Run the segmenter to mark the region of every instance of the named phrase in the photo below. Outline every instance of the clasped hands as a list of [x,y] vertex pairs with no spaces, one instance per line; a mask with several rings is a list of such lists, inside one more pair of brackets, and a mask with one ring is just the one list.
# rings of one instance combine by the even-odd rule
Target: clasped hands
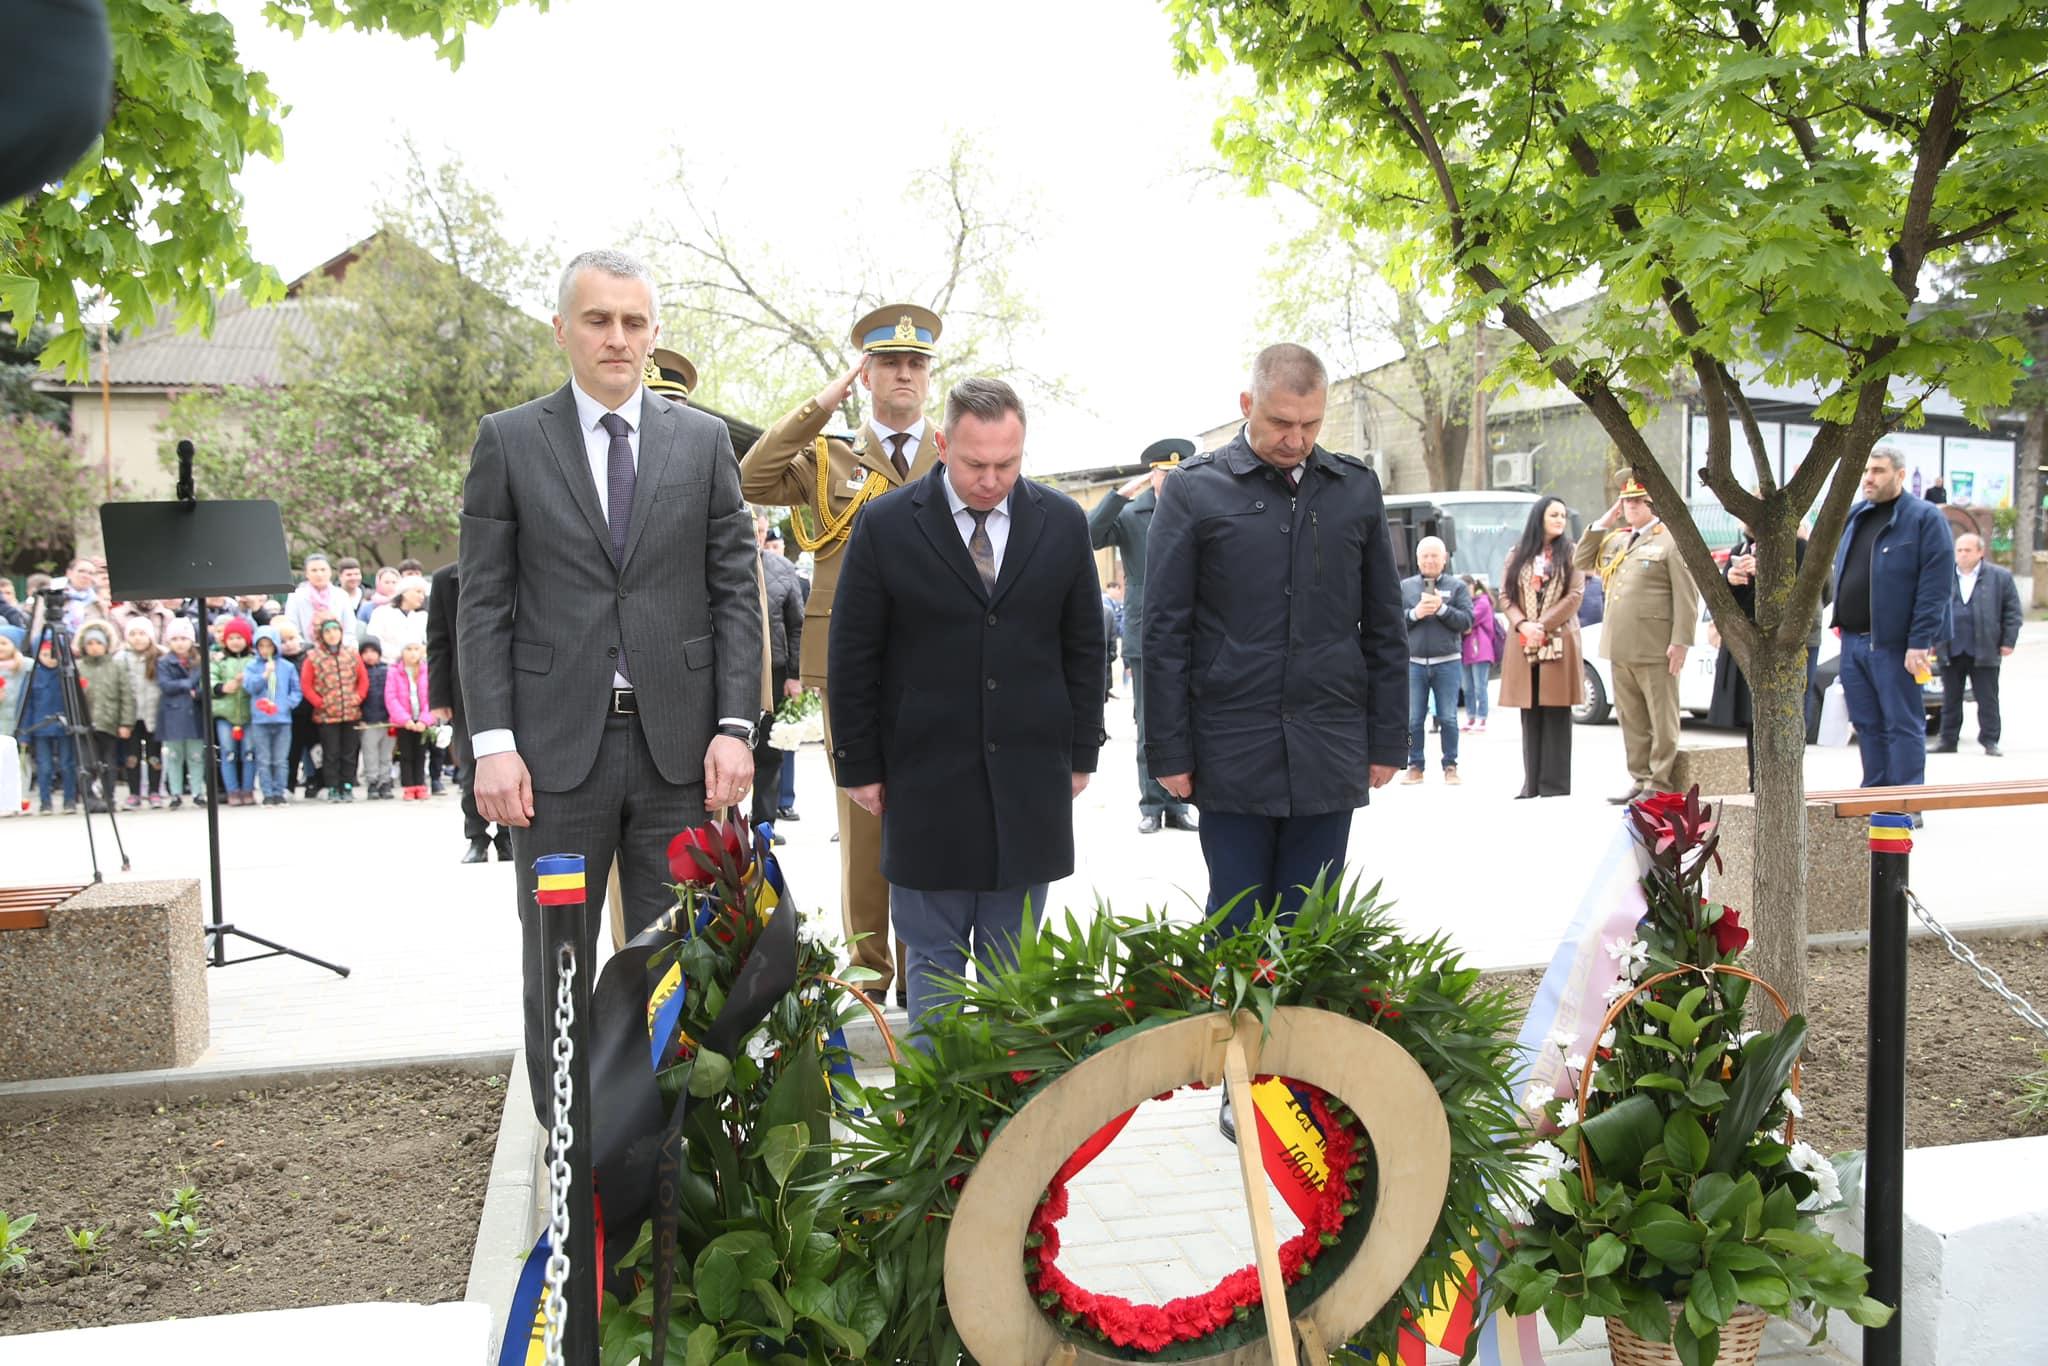
[[[519,828],[530,827],[535,812],[531,774],[515,749],[476,759],[474,796],[479,814],[487,821]],[[714,812],[737,803],[751,787],[753,776],[753,752],[736,736],[715,736],[706,752],[704,764],[706,810]]]

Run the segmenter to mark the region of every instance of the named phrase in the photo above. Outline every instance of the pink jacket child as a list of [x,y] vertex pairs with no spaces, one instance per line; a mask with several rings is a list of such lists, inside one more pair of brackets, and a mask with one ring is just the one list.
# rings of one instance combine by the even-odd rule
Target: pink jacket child
[[426,751],[431,747],[430,737],[436,727],[431,715],[428,668],[422,644],[414,639],[403,645],[399,660],[389,666],[384,684],[384,699],[389,715],[389,724],[395,729],[403,800],[425,800],[429,794],[424,772]]
[[430,728],[435,725],[428,700],[429,665],[423,660],[419,663],[416,678],[408,673],[406,665],[402,659],[392,663],[386,671],[384,698],[388,711],[390,726],[403,728],[416,724],[424,724]]

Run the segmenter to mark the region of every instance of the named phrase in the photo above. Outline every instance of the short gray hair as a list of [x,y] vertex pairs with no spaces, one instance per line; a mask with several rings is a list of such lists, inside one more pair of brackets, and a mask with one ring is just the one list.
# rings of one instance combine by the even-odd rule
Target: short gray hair
[[1869,458],[1885,460],[1895,471],[1905,469],[1906,457],[1897,447],[1886,444],[1880,444],[1873,447],[1869,453]]
[[983,422],[997,422],[1007,413],[1015,413],[1021,428],[1027,425],[1026,414],[1020,398],[1012,386],[998,378],[975,377],[962,380],[948,392],[943,429],[950,435],[962,417],[971,415]]
[[636,279],[645,283],[649,292],[652,317],[649,321],[659,321],[658,286],[649,267],[637,257],[619,249],[603,248],[578,253],[565,267],[558,285],[557,314],[566,320],[570,316],[572,292],[576,275],[583,269],[594,269],[620,279]]
[[1254,395],[1268,393],[1276,383],[1292,394],[1306,395],[1327,387],[1327,371],[1320,359],[1308,348],[1292,343],[1278,343],[1262,349],[1254,360],[1251,377],[1251,390]]

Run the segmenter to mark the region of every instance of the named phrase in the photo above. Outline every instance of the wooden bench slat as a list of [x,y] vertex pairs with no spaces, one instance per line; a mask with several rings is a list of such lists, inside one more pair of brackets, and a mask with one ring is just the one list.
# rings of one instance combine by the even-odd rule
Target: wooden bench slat
[[1806,800],[1832,805],[1836,818],[1857,818],[1880,812],[1911,812],[1997,807],[2048,803],[2048,781],[2037,777],[1977,783],[1832,790],[1807,793]]

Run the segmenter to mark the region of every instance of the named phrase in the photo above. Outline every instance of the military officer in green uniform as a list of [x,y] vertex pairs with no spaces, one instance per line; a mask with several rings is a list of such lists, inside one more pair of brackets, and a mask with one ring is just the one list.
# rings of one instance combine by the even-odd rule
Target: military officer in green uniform
[[1181,438],[1167,438],[1153,443],[1142,453],[1148,470],[1107,495],[1089,513],[1091,543],[1098,551],[1114,545],[1122,561],[1125,590],[1121,643],[1131,674],[1137,741],[1137,763],[1140,785],[1140,833],[1151,834],[1165,827],[1193,832],[1198,827],[1185,802],[1166,791],[1147,771],[1145,757],[1145,716],[1142,647],[1147,545],[1158,493],[1168,474],[1196,452],[1194,442]]
[[1632,786],[1609,801],[1623,805],[1646,793],[1671,790],[1674,783],[1680,720],[1678,680],[1697,628],[1699,597],[1671,535],[1656,514],[1647,491],[1631,473],[1612,507],[1584,532],[1574,557],[1579,569],[1599,572],[1607,596],[1599,652],[1611,662],[1615,699]]
[[[878,308],[857,322],[851,335],[861,361],[762,434],[741,463],[742,494],[752,503],[791,506],[798,545],[814,554],[812,587],[806,610],[798,674],[805,687],[825,691],[830,623],[843,553],[860,509],[874,498],[924,475],[939,458],[935,426],[925,415],[941,318],[921,305],[899,304]],[[843,916],[854,963],[878,974],[866,987],[880,999],[896,974],[890,951],[888,885],[881,873],[881,821],[836,788]],[[870,393],[870,416],[850,441],[823,434],[857,382]],[[835,752],[826,707],[828,756]]]

